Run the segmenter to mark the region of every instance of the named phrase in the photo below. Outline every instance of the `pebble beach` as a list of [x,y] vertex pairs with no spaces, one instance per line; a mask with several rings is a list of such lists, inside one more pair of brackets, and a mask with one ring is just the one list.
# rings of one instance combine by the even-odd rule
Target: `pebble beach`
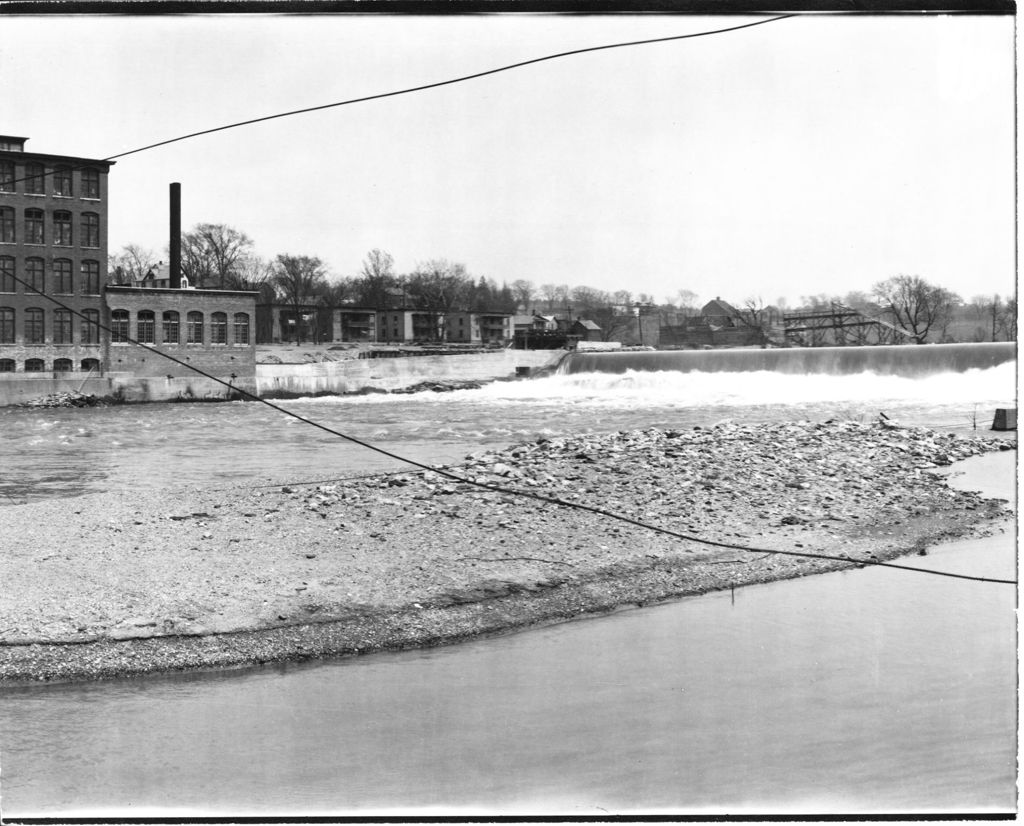
[[938,470],[983,452],[1004,451],[1011,473],[1016,441],[989,435],[961,435],[881,422],[833,421],[762,424],[723,423],[710,428],[635,431],[536,441],[472,455],[457,465],[381,475],[244,487],[172,490],[144,498],[117,491],[3,506],[4,552],[0,559],[0,686],[118,678],[157,672],[245,667],[445,644],[755,583],[797,577],[912,555],[901,563],[927,568],[927,548],[945,539],[1011,528],[1008,503],[952,489]]

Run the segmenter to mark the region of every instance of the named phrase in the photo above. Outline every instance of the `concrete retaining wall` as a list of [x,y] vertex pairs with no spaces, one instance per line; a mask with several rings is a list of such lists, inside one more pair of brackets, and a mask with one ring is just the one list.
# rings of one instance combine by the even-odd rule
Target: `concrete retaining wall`
[[[234,380],[233,386],[261,396],[272,397],[354,392],[367,388],[390,390],[405,388],[423,381],[445,381],[487,380],[515,376],[519,367],[535,371],[558,362],[566,351],[528,351],[502,350],[498,352],[462,355],[374,359],[302,364],[257,365],[255,378]],[[128,402],[158,402],[185,399],[224,399],[230,392],[228,388],[203,376],[181,377],[137,377],[127,372],[112,372],[101,378],[55,378],[51,376],[27,377],[23,374],[0,374],[0,407],[19,404],[54,394],[78,391],[88,395],[117,396]]]
[[536,351],[507,349],[491,353],[354,360],[304,364],[257,364],[256,371],[258,394],[265,397],[355,392],[367,388],[393,390],[405,388],[429,380],[452,381],[485,380],[515,376],[521,366],[536,370],[557,362],[565,355],[565,351]]

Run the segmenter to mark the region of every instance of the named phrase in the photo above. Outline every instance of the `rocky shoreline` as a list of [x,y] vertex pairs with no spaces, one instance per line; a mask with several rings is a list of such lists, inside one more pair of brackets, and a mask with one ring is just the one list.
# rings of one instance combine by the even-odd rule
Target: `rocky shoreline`
[[[811,574],[919,552],[944,539],[997,528],[1008,515],[1003,502],[953,490],[933,470],[973,455],[1017,447],[1011,440],[856,422],[757,424],[724,423],[710,429],[640,431],[546,440],[473,455],[457,467],[340,480],[336,483],[168,492],[155,501],[136,502],[114,493],[4,507],[6,552],[0,562],[5,597],[0,606],[0,686],[121,677],[152,672],[238,667],[444,644],[732,587]],[[440,469],[469,480],[594,507],[691,537],[682,540],[603,516],[450,479]],[[773,554],[771,550],[850,557],[850,562]],[[698,539],[761,550],[752,551],[703,545]]]

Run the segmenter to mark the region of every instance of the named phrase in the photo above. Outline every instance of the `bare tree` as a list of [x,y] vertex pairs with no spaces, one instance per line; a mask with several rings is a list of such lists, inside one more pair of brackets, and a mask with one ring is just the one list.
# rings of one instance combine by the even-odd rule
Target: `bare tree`
[[182,268],[192,284],[197,287],[225,289],[242,262],[251,252],[253,242],[247,235],[227,225],[202,223],[196,225],[191,231],[183,234],[181,240]]
[[675,303],[682,312],[684,316],[689,316],[696,315],[699,309],[699,295],[692,291],[687,289],[680,289],[675,296]]
[[408,280],[407,286],[410,297],[418,307],[428,312],[432,319],[432,337],[437,337],[443,340],[447,337],[446,323],[448,314],[454,309],[464,305],[469,298],[473,287],[473,283],[463,264],[449,262],[445,259],[434,259],[420,264]]
[[925,342],[930,331],[943,328],[960,300],[959,296],[941,287],[931,284],[921,277],[901,274],[877,283],[872,290],[878,301],[881,309],[892,318],[893,322],[912,336],[919,344]]
[[260,291],[264,286],[272,281],[275,266],[273,262],[255,255],[247,255],[239,260],[236,265],[225,278],[225,289],[249,291]]
[[368,306],[381,310],[387,308],[389,290],[395,287],[397,283],[394,271],[394,261],[392,256],[385,251],[375,248],[369,252],[364,260],[355,286],[359,301]]
[[147,273],[157,265],[154,252],[135,244],[130,244],[122,247],[120,251],[108,257],[108,283],[120,285],[131,285],[133,281],[143,279]]
[[531,304],[536,294],[536,290],[532,281],[522,279],[518,279],[511,284],[512,295],[517,303],[517,307],[521,307],[524,312],[530,312],[532,308]]
[[295,338],[297,346],[303,338],[303,318],[304,310],[308,312],[311,305],[317,304],[326,282],[326,271],[320,258],[306,256],[278,255],[275,263],[273,281],[284,301],[292,310],[295,323]]
[[563,283],[558,285],[549,283],[540,285],[540,294],[547,304],[547,312],[552,312],[556,306],[565,306],[569,293],[569,287]]

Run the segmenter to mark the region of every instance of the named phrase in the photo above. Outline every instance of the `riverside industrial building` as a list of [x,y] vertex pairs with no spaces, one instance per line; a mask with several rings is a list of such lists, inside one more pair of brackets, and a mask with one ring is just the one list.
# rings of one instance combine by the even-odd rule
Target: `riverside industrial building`
[[[27,137],[0,136],[0,377],[10,398],[73,389],[87,380],[107,379],[107,391],[135,380],[193,380],[195,375],[186,364],[242,386],[255,383],[255,292],[189,289],[180,282],[180,193],[171,185],[171,268],[166,284],[145,280],[133,286],[107,286],[108,176],[112,161],[24,151]],[[162,388],[142,387],[142,396],[175,394],[174,384]],[[169,354],[184,364],[161,358],[153,350]],[[130,339],[147,345],[148,349],[130,345]],[[26,385],[17,390],[11,383]]]

